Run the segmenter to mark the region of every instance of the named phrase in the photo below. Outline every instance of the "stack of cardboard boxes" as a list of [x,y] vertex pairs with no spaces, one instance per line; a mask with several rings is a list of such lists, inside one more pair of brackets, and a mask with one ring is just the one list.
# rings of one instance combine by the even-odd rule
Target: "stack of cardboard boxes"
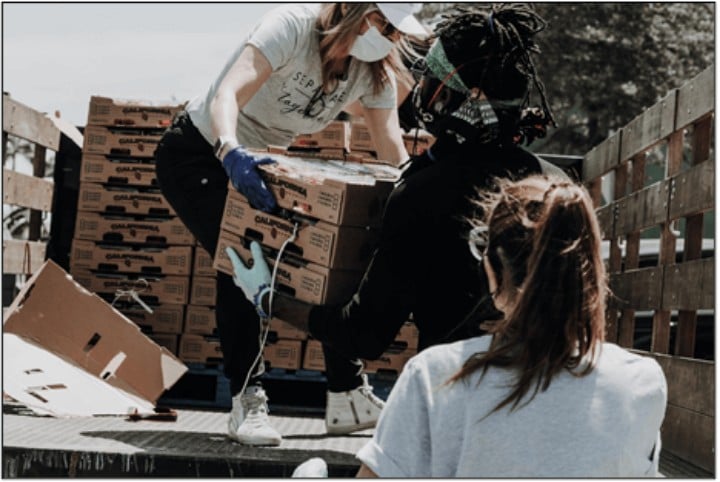
[[[233,247],[246,262],[252,257],[248,245],[254,240],[261,244],[268,264],[272,267],[277,263],[276,289],[300,300],[317,304],[345,302],[355,291],[369,262],[376,242],[384,205],[400,172],[388,166],[296,157],[298,149],[289,150],[291,157],[270,148],[271,155],[278,163],[260,167],[265,182],[276,198],[281,213],[272,215],[252,208],[241,194],[231,188],[228,194],[214,266],[219,271],[232,274],[232,265],[225,252],[226,247]],[[272,319],[271,330],[276,334],[265,349],[265,361],[272,368],[323,370],[322,352],[315,340],[309,340],[282,320]],[[327,148],[321,143],[314,145],[313,149]],[[406,353],[417,347],[417,342]],[[295,234],[294,240],[285,242]]]
[[[95,96],[91,98],[82,155],[77,217],[70,259],[70,271],[76,281],[109,302],[138,325],[154,340],[174,353],[178,353],[178,335],[182,333],[186,306],[189,298],[196,240],[176,215],[160,192],[155,174],[154,153],[164,129],[170,125],[173,115],[181,109],[182,105],[154,105]],[[145,309],[142,304],[147,305],[152,311]]]
[[[312,157],[317,159],[340,160],[362,163],[384,164],[396,167],[403,167],[398,164],[378,158],[377,150],[372,140],[370,132],[362,118],[358,117],[350,121],[334,121],[321,131],[310,134],[297,135],[288,150],[271,148],[271,152]],[[416,128],[409,132],[403,132],[403,140],[408,154],[412,156],[420,155],[434,143],[435,139],[431,134],[421,129]]]
[[[347,159],[360,162],[395,164],[378,159],[377,150],[372,140],[370,132],[362,118],[356,118],[350,124],[350,136],[349,149]],[[409,132],[403,133],[403,140],[408,154],[412,156],[420,155],[434,143],[434,137],[426,131],[416,128]]]

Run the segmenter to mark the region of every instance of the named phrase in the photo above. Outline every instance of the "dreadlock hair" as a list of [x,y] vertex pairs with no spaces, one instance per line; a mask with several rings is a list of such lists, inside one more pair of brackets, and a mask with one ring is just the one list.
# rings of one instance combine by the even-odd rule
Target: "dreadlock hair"
[[457,7],[443,15],[435,30],[435,36],[439,37],[450,62],[458,68],[457,74],[469,88],[479,87],[491,101],[523,99],[520,104],[509,106],[499,102],[493,106],[500,121],[501,132],[517,136],[522,111],[530,106],[530,83],[539,93],[544,122],[556,125],[546,98],[544,86],[537,73],[532,58],[532,54],[539,54],[540,50],[533,37],[547,26],[545,20],[536,13],[531,4],[495,4],[489,9],[481,9],[470,4]]
[[496,296],[504,296],[510,301],[502,320],[486,325],[493,337],[488,351],[474,354],[446,383],[452,383],[466,378],[478,370],[484,375],[490,366],[509,367],[517,372],[506,398],[500,401],[493,411],[511,404],[511,410],[516,408],[530,391],[531,395],[522,405],[529,403],[536,394],[547,389],[555,375],[564,370],[576,376],[584,376],[593,369],[596,356],[604,339],[606,297],[608,292],[605,270],[601,254],[601,233],[590,196],[583,187],[563,179],[536,175],[515,182],[505,179],[497,180],[499,191],[482,191],[478,203],[483,215],[474,223],[488,226],[484,260],[490,263],[497,280]]

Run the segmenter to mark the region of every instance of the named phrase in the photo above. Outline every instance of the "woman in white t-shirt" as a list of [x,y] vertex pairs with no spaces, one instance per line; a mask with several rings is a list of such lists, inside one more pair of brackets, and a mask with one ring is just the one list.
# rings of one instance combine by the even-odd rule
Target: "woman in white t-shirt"
[[[413,16],[417,4],[398,3],[332,3],[312,6],[297,4],[278,7],[263,17],[233,54],[206,93],[192,100],[165,133],[156,151],[156,170],[162,192],[178,215],[209,253],[215,254],[229,180],[254,208],[270,212],[277,206],[275,200],[258,173],[256,166],[274,161],[249,152],[248,148],[264,149],[269,145],[288,146],[296,134],[320,131],[350,105],[360,105],[379,157],[395,162],[408,160],[397,114],[397,80],[410,75],[402,66],[396,45],[405,34],[423,36],[427,31]],[[230,379],[233,404],[228,430],[230,438],[251,445],[279,445],[282,436],[268,424],[266,394],[250,376],[256,373],[255,358],[258,353],[259,315],[228,275],[217,273],[216,318],[226,376]],[[325,348],[329,395],[340,401],[353,400],[363,406],[344,406],[327,420],[328,429],[336,433],[346,433],[374,426],[382,405],[350,360]]]
[[487,274],[494,303],[505,317],[488,325],[489,335],[429,348],[409,361],[391,392],[372,440],[357,455],[363,464],[358,476],[403,477],[643,477],[657,475],[661,426],[666,408],[667,386],[663,372],[654,359],[633,354],[604,340],[606,298],[608,290],[600,247],[601,235],[591,200],[583,187],[565,181],[536,176],[516,182],[500,181],[501,191],[483,195],[479,208],[487,217],[470,232],[470,248]]

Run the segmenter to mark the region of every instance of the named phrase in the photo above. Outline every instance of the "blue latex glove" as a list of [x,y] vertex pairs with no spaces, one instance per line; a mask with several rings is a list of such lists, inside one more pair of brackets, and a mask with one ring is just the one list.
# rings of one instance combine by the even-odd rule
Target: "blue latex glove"
[[226,247],[226,253],[232,262],[234,274],[233,279],[235,284],[242,289],[247,299],[253,303],[261,318],[269,318],[268,314],[263,310],[262,303],[263,296],[271,291],[271,274],[268,266],[264,258],[262,250],[258,242],[252,241],[250,246],[253,262],[252,268],[247,268],[244,263],[235,250],[231,247]]
[[271,212],[277,205],[274,196],[266,186],[257,169],[259,165],[275,163],[275,161],[267,157],[259,159],[250,153],[243,146],[238,146],[229,151],[224,157],[222,161],[223,166],[231,181],[234,188],[245,196],[248,200],[252,207],[262,210],[266,212]]

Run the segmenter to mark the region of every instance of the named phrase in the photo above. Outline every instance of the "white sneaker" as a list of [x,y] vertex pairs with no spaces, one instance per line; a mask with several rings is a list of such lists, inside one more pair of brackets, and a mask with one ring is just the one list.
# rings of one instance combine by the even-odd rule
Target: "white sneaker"
[[237,395],[232,398],[233,405],[228,425],[228,436],[232,439],[246,445],[251,445],[255,446],[262,445],[276,446],[280,445],[282,437],[270,424],[268,414],[267,397],[263,389],[257,386],[250,386],[242,393]]
[[324,459],[318,457],[314,457],[300,464],[294,471],[291,476],[293,478],[328,478],[328,468]]
[[353,390],[341,392],[327,392],[326,419],[326,431],[331,434],[344,434],[375,427],[381,411],[384,406],[384,402],[372,393],[372,387],[368,383],[367,376],[363,374],[363,385]]

